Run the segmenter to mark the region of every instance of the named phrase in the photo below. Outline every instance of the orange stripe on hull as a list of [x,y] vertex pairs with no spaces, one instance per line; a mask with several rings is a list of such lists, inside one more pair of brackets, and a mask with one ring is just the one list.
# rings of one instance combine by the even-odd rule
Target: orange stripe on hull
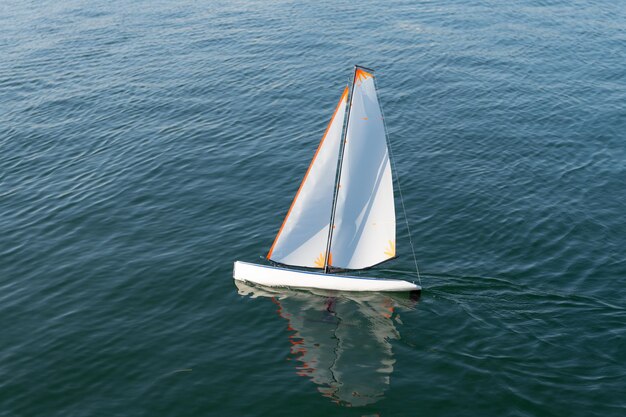
[[304,185],[315,161],[322,147],[332,123],[333,123],[337,113],[341,107],[342,103],[347,100],[348,92],[348,87],[346,87],[343,92],[338,104],[332,116],[318,147],[308,168],[297,192],[284,220],[268,253],[266,257],[268,259],[270,259],[276,244],[290,215],[293,208]]

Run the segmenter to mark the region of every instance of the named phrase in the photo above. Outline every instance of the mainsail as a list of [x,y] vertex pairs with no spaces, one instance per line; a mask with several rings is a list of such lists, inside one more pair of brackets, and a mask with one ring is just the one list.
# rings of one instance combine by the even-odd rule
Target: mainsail
[[335,188],[336,172],[349,88],[345,88],[325,133],[298,190],[290,208],[267,256],[270,260],[289,265],[316,268],[324,268],[325,262],[331,213]]
[[329,265],[336,268],[353,269],[366,268],[395,257],[396,226],[392,177],[384,123],[376,91],[373,75],[357,67],[355,73],[347,126],[345,143],[337,193],[335,214],[329,253]]

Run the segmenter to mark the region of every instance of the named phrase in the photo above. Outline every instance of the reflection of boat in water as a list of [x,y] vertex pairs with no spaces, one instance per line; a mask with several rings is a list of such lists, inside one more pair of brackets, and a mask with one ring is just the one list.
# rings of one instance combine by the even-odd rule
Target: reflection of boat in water
[[395,362],[390,341],[400,337],[394,323],[400,322],[398,310],[414,308],[416,300],[408,295],[393,295],[377,293],[363,294],[351,294],[322,291],[309,292],[256,286],[252,286],[240,281],[235,281],[241,295],[270,298],[277,306],[279,315],[288,321],[289,339],[291,345],[290,358],[296,362],[297,374],[308,378],[318,385],[318,392],[343,406],[362,406],[374,403],[382,399],[389,385]]

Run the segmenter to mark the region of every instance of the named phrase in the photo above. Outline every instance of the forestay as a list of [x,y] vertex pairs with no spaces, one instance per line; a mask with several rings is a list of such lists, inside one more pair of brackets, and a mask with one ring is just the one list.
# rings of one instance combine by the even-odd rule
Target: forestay
[[313,158],[273,244],[267,256],[270,260],[288,265],[317,268],[324,268],[331,213],[335,188],[336,173],[347,102],[348,87],[343,93],[324,135]]

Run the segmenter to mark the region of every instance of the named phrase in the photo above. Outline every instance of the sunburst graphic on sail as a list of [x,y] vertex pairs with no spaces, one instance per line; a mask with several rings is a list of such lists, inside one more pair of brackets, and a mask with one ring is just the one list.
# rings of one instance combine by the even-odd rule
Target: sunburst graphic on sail
[[[314,265],[319,268],[323,268],[326,264],[326,256],[324,252],[321,252],[315,260]],[[332,264],[332,253],[329,253],[329,264]]]
[[392,258],[396,256],[395,246],[395,242],[391,240],[388,241],[388,246],[384,253],[386,257]]

